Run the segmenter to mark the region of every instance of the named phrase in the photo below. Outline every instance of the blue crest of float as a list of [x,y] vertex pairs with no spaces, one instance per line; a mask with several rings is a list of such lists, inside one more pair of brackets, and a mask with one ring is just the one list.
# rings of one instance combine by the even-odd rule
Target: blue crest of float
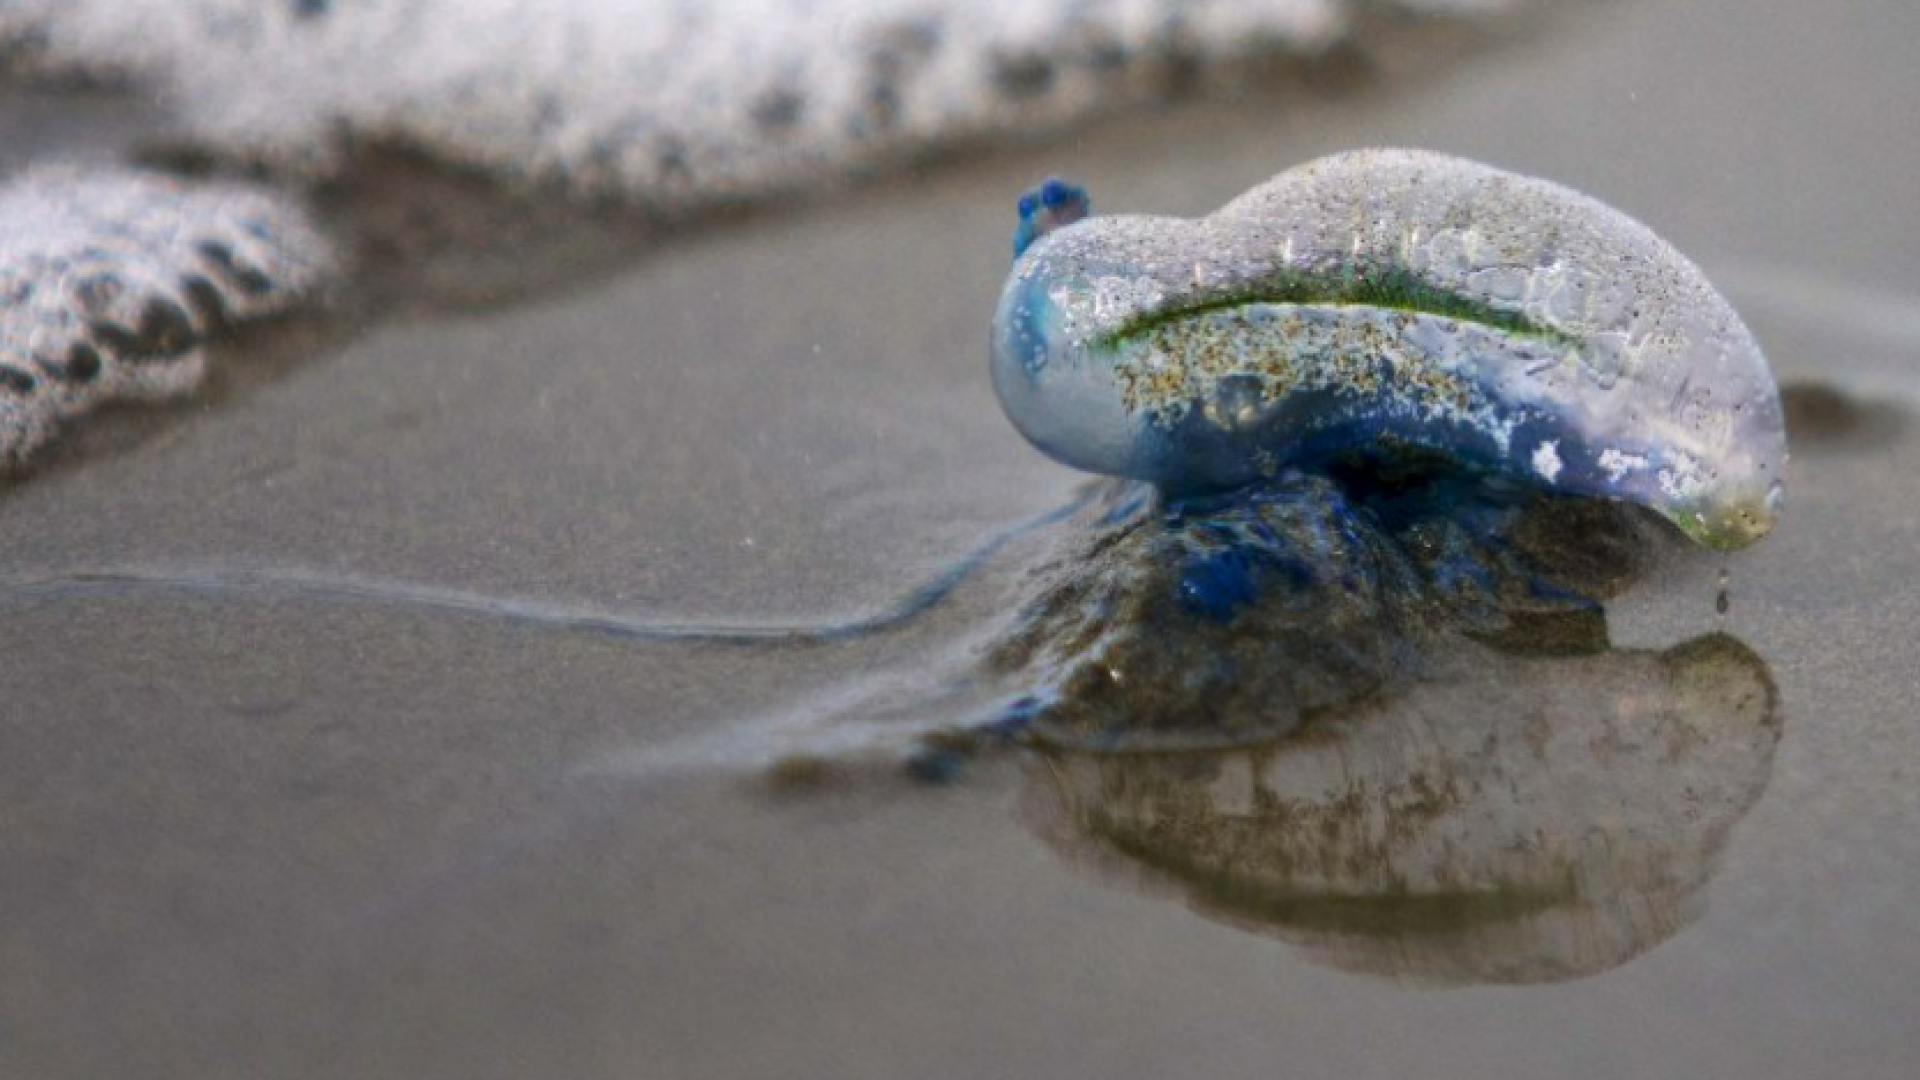
[[1043,452],[1078,469],[1145,480],[1174,495],[1229,490],[1348,454],[1411,449],[1442,454],[1464,465],[1520,475],[1548,490],[1643,504],[1712,548],[1739,548],[1766,535],[1779,514],[1787,450],[1778,389],[1753,335],[1697,267],[1642,225],[1597,201],[1558,185],[1431,152],[1371,149],[1325,158],[1280,174],[1203,219],[1124,216],[1086,218],[1086,194],[1055,179],[1023,200],[1016,259],[993,321],[992,378],[1012,423]]

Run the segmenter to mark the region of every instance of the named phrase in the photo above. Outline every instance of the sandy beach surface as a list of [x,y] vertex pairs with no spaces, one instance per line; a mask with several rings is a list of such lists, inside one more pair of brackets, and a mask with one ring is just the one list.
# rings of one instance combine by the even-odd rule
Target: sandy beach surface
[[[1004,526],[1069,499],[1081,478],[1039,457],[1008,428],[985,377],[986,324],[1005,268],[1014,194],[1051,172],[1085,183],[1103,212],[1203,213],[1288,164],[1358,145],[1421,145],[1564,181],[1629,211],[1697,259],[1749,319],[1796,404],[1791,503],[1778,533],[1750,552],[1674,561],[1609,609],[1615,646],[1650,651],[1720,631],[1739,638],[1778,688],[1778,746],[1743,776],[1739,814],[1706,821],[1697,849],[1650,861],[1643,902],[1481,943],[1574,955],[1614,930],[1627,946],[1555,981],[1485,986],[1474,958],[1394,937],[1381,955],[1300,922],[1271,933],[1062,855],[1033,810],[1049,778],[1036,763],[999,759],[936,787],[878,770],[796,794],[752,770],[660,766],[662,749],[925,686],[1002,619],[1045,535],[1019,540],[940,608],[892,633],[830,646],[775,648],[623,641],[471,614],[276,592],[0,592],[0,1075],[24,1077],[1382,1077],[1904,1077],[1914,1068],[1920,964],[1920,733],[1911,705],[1920,658],[1920,427],[1920,206],[1919,10],[1900,0],[1630,0],[1563,11],[1464,59],[1323,92],[1277,90],[1113,121],[1016,149],[981,150],[799,207],[682,231],[506,304],[432,307],[355,329],[294,324],[248,335],[220,355],[220,385],[183,407],[109,419],[0,496],[0,563],[11,581],[123,567],[191,572],[287,566],[598,610],[742,621],[853,617],[884,607]],[[102,157],[145,122],[119,98],[38,94],[1,101],[5,168],[45,154]],[[1640,707],[1584,668],[1596,714]]]

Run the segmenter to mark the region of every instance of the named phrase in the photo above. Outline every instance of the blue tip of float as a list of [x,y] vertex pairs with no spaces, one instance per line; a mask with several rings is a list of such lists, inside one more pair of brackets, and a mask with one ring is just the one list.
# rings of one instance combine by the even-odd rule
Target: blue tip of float
[[1045,181],[1039,190],[1040,200],[1047,208],[1057,208],[1084,196],[1079,189],[1055,176]]

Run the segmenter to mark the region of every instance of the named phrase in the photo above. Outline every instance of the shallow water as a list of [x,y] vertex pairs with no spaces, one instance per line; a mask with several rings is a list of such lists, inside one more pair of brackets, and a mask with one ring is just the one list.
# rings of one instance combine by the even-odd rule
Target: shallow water
[[[1587,893],[1534,883],[1508,906],[1381,916],[1398,937],[1288,908],[1261,930],[1147,864],[1061,836],[1045,799],[1076,774],[1005,755],[935,788],[877,764],[751,773],[686,765],[809,742],[849,709],[893,716],[995,636],[1056,533],[1018,540],[941,606],[893,634],[824,648],[655,647],[437,612],[289,594],[1,596],[0,1071],[35,1076],[1391,1075],[1906,1076],[1911,1068],[1920,947],[1910,900],[1920,882],[1920,735],[1911,719],[1920,452],[1910,373],[1920,354],[1886,310],[1920,295],[1920,226],[1910,213],[1920,136],[1859,103],[1916,100],[1905,4],[1610,4],[1447,80],[1340,101],[1188,107],[684,239],[605,278],[490,313],[417,316],[384,325],[13,487],[0,510],[9,578],[113,566],[294,566],[565,605],[718,619],[852,617],[882,608],[1005,524],[1067,502],[1081,479],[1038,458],[1004,425],[984,376],[985,323],[1004,269],[1010,195],[1049,171],[1097,183],[1106,208],[1200,213],[1287,163],[1355,144],[1420,143],[1571,182],[1645,219],[1724,284],[1786,381],[1840,389],[1790,394],[1795,472],[1779,532],[1748,553],[1671,560],[1608,608],[1615,661],[1509,660],[1498,694],[1463,680],[1416,701],[1501,735],[1531,701],[1563,737],[1536,766],[1451,752],[1423,715],[1348,761],[1464,760],[1464,783],[1511,775],[1513,794],[1457,828],[1533,833],[1583,852]],[[1602,736],[1671,695],[1648,656],[1720,632],[1777,688],[1777,744],[1701,731],[1669,768]],[[1427,867],[1475,881],[1442,830]],[[1408,935],[1435,919],[1458,932],[1423,952]],[[1522,970],[1559,980],[1516,987],[1482,980]]]

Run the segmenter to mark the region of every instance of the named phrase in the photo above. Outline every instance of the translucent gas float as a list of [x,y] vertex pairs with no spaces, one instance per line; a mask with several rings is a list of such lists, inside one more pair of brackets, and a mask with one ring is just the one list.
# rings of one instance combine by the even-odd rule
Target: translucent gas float
[[1728,550],[1758,541],[1777,521],[1788,454],[1778,389],[1752,333],[1693,263],[1632,218],[1568,188],[1441,154],[1412,150],[1363,150],[1320,159],[1282,173],[1203,219],[1089,215],[1085,193],[1056,179],[1024,198],[1015,260],[992,324],[992,379],[1013,424],[1041,451],[1075,468],[1147,481],[1175,497],[1226,491],[1353,454],[1412,450],[1524,479],[1552,492],[1619,500],[1652,508],[1701,544]]

